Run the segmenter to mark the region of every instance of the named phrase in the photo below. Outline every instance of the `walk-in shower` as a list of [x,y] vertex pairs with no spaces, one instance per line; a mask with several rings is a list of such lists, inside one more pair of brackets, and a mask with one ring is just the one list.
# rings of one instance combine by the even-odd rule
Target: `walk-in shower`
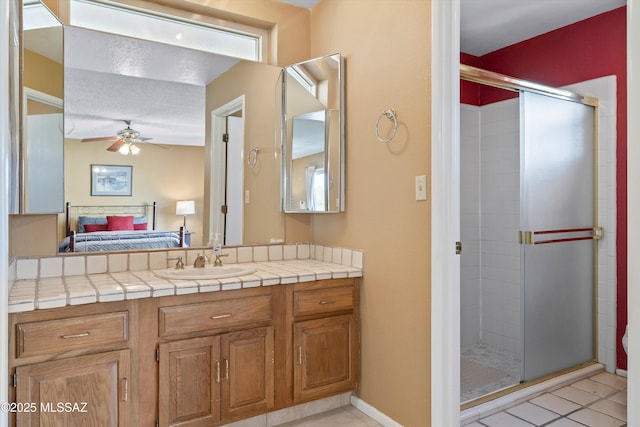
[[597,242],[601,235],[597,215],[597,100],[461,65],[461,79],[473,82],[474,105],[460,103],[460,178],[461,238],[464,248],[461,259],[461,399],[463,403],[521,383],[538,379],[595,360],[595,319]]

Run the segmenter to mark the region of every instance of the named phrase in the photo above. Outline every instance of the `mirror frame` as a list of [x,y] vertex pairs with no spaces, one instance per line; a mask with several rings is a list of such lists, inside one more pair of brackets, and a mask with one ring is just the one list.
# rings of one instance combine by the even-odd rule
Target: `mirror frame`
[[[286,66],[282,75],[282,173],[282,208],[285,213],[337,213],[345,211],[345,97],[344,58],[339,52]],[[338,93],[339,108],[325,108],[325,130],[324,153],[325,183],[325,210],[316,210],[294,205],[292,193],[292,169],[293,121],[294,115],[286,110],[291,91],[287,89],[288,74],[287,70],[328,60],[337,60]],[[338,132],[332,131],[331,123],[338,120]],[[311,110],[300,114],[311,113]]]

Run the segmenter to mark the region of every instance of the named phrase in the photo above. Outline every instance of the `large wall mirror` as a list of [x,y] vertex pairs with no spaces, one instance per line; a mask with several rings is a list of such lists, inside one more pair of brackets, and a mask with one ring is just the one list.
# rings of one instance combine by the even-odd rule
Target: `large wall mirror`
[[285,212],[300,213],[339,212],[344,211],[344,70],[343,57],[338,53],[285,67],[284,80],[283,125],[283,145],[284,149],[283,164],[283,204]]
[[22,61],[22,107],[20,181],[20,212],[26,214],[62,213],[64,204],[63,107],[63,26],[41,1],[23,0]]
[[[281,98],[273,94],[281,92],[281,68],[258,62],[237,58],[75,26],[64,25],[64,56],[64,95],[58,95],[64,100],[64,171],[60,177],[51,175],[48,163],[42,167],[50,182],[60,184],[64,190],[62,205],[69,202],[74,230],[79,216],[127,215],[127,207],[157,203],[157,230],[176,231],[185,224],[189,233],[187,244],[192,247],[207,246],[211,232],[221,230],[212,211],[222,208],[211,203],[218,198],[214,191],[226,191],[226,197],[242,201],[235,205],[243,210],[241,223],[234,226],[233,240],[225,240],[225,244],[265,244],[284,241],[284,217],[280,202],[280,130]],[[210,183],[220,161],[212,148],[223,136],[213,134],[213,111],[239,97],[245,97],[241,108],[229,115],[238,131],[228,152],[229,159],[225,177],[229,184],[215,189]],[[104,172],[96,173],[96,165],[115,174],[124,169],[127,192],[121,194],[107,191],[96,184]],[[59,214],[56,233],[64,253],[67,214]],[[134,135],[128,151],[114,146],[117,137],[124,134]],[[178,211],[178,202],[192,201],[193,210],[184,215]],[[36,159],[27,152],[24,161],[33,164]],[[109,210],[112,206],[125,208],[123,213]],[[171,20],[171,15],[164,15],[163,20]]]

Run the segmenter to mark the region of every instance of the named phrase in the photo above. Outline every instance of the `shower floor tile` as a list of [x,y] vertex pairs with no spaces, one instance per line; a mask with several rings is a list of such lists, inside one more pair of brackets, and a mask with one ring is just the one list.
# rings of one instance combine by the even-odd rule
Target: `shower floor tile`
[[461,402],[466,402],[520,383],[520,361],[513,355],[499,351],[485,345],[480,344],[466,347],[461,351]]

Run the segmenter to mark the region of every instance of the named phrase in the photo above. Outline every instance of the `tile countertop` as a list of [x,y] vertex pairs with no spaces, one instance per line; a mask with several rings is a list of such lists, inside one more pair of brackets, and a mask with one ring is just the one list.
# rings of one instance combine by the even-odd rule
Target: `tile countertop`
[[18,280],[13,284],[9,296],[9,313],[14,313],[75,305],[133,299],[218,291],[282,284],[288,284],[336,278],[349,278],[362,277],[362,269],[326,261],[306,259],[243,263],[255,267],[256,271],[249,275],[229,278],[200,280],[171,280],[158,277],[150,270],[131,271]]

